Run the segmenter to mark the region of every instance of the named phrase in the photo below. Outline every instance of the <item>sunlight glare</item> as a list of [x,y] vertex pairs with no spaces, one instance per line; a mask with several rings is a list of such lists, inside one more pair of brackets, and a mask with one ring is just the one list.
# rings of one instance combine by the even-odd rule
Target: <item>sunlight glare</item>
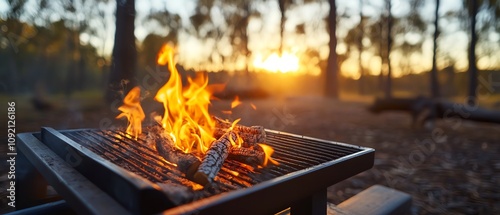
[[285,52],[281,57],[276,53],[271,54],[270,56],[264,59],[262,55],[258,55],[255,59],[253,63],[255,68],[275,73],[287,73],[298,72],[299,68],[299,59],[296,55],[289,53]]

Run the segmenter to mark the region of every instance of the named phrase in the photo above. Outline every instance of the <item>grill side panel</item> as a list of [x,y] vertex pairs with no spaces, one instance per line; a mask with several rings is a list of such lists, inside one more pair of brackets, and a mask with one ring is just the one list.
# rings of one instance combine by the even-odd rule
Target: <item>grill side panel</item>
[[174,206],[166,197],[163,192],[156,189],[147,181],[130,172],[128,172],[104,159],[95,154],[52,128],[42,128],[41,137],[42,142],[73,167],[97,186],[115,199],[123,206],[135,214],[151,214]]

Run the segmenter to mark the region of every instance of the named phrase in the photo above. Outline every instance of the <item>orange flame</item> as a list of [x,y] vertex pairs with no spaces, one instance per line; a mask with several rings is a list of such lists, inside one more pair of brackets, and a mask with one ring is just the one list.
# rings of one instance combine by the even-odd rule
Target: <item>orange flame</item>
[[263,150],[265,154],[265,158],[263,164],[263,166],[266,166],[269,161],[275,165],[279,165],[279,163],[273,159],[271,157],[274,152],[274,149],[271,147],[267,145],[263,144],[259,144]]
[[208,107],[212,93],[207,87],[208,83],[208,78],[204,75],[198,75],[193,79],[188,77],[188,86],[184,88],[183,87],[181,78],[177,70],[173,58],[175,50],[166,44],[161,50],[158,57],[158,64],[163,65],[168,64],[168,68],[171,73],[169,79],[165,85],[159,89],[154,99],[162,103],[165,109],[165,113],[159,122],[165,130],[173,139],[177,148],[186,153],[193,152],[199,154],[204,154],[214,140],[213,133],[215,125],[208,112]]
[[117,109],[123,112],[116,117],[116,119],[126,117],[129,123],[126,131],[127,134],[132,136],[137,140],[138,135],[142,133],[142,126],[141,124],[145,117],[144,112],[140,104],[140,87],[134,87],[125,97],[123,101],[124,104]]
[[[236,148],[242,147],[244,141],[243,140],[236,131],[235,133],[236,137],[236,141],[235,141],[231,138],[229,138],[230,142],[233,147],[238,147]],[[237,118],[239,119],[234,120],[229,129],[230,130],[234,130],[234,129],[237,124],[241,119],[242,118]]]
[[[164,129],[164,135],[170,136],[178,149],[186,153],[192,153],[200,157],[204,154],[215,140],[213,135],[216,123],[209,113],[208,108],[213,92],[219,91],[223,89],[223,85],[208,85],[208,78],[204,73],[200,73],[194,78],[188,77],[188,82],[187,86],[183,86],[181,77],[175,65],[174,58],[174,48],[164,44],[158,55],[157,63],[160,65],[167,65],[170,72],[170,76],[167,82],[159,89],[154,98],[158,102],[162,103],[165,110],[163,116],[155,115],[154,120],[158,122]],[[140,103],[140,88],[135,86],[124,99],[124,105],[118,108],[122,113],[116,117],[119,118],[126,117],[129,122],[126,133],[137,138],[142,131],[141,122],[146,118]],[[259,144],[263,149],[265,153],[264,167],[269,162],[279,164],[271,158],[274,149],[266,145]],[[233,147],[242,147],[243,143],[243,139],[235,132],[237,139],[229,138]],[[242,103],[237,95],[231,105],[231,109]],[[241,119],[236,119],[228,130],[233,130]],[[234,176],[239,173],[230,171]],[[256,109],[255,105],[251,104],[252,108]]]

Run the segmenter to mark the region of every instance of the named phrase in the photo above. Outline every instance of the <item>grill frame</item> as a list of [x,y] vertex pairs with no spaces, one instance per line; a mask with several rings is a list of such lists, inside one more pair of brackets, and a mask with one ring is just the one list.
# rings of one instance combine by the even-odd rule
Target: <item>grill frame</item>
[[[360,151],[344,157],[301,170],[260,183],[246,189],[242,189],[220,194],[215,196],[209,197],[201,201],[197,201],[166,210],[163,214],[259,214],[276,213],[284,209],[293,205],[299,207],[310,204],[314,204],[317,198],[322,198],[326,201],[326,188],[332,185],[371,168],[374,160],[374,149],[330,141],[278,131],[266,130],[266,132],[274,132],[307,139],[335,144],[360,149]],[[346,170],[339,174],[331,171],[333,166]],[[308,187],[305,189],[300,189],[290,192],[291,188],[303,185]],[[318,214],[326,214],[326,202],[323,204],[320,203],[320,207],[324,207],[324,213]],[[249,204],[253,198],[258,204]],[[264,195],[268,201],[261,201]],[[305,214],[311,214],[311,211],[306,211]],[[311,210],[315,211],[318,209],[314,208]],[[236,207],[227,207],[229,206],[238,206]]]
[[[374,155],[374,149],[330,141],[266,129],[267,132],[298,138],[341,146],[355,149],[359,151],[346,156],[294,172],[256,184],[248,188],[235,190],[223,193],[165,210],[165,214],[191,213],[208,214],[251,214],[274,213],[291,206],[298,208],[311,207],[311,204],[316,204],[319,197],[324,203],[326,213],[326,191],[327,187],[373,167]],[[40,133],[30,133],[19,135],[19,145],[24,145],[20,148],[22,152],[30,148],[26,136],[32,135],[39,139],[41,143],[46,145],[62,158],[68,159],[68,156],[74,156],[76,152],[84,158],[75,168],[91,181],[102,180],[98,177],[92,175],[89,168],[98,165],[105,169],[110,174],[108,179],[114,180],[115,176],[126,175],[126,182],[137,188],[127,191],[138,199],[134,202],[119,202],[134,214],[148,214],[154,212],[158,212],[158,208],[153,208],[160,202],[166,202],[160,195],[152,199],[143,199],[140,194],[144,192],[151,193],[158,189],[154,184],[145,182],[142,178],[106,160],[60,133],[90,129],[82,129],[58,131],[50,128],[43,128],[44,132]],[[116,197],[122,192],[116,192],[116,189],[124,189],[120,186],[112,188],[103,188],[108,195]],[[58,183],[49,179],[49,184]],[[46,179],[45,174],[42,169],[42,174]],[[291,192],[296,187],[302,187]],[[42,135],[47,132],[51,135]],[[66,147],[70,146],[71,150]],[[261,197],[265,197],[266,201]]]

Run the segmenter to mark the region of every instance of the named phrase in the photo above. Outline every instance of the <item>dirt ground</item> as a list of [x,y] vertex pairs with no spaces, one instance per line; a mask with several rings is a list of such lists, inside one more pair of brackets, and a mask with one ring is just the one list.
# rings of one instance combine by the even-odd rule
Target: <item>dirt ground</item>
[[[452,118],[437,121],[434,128],[427,129],[419,128],[412,128],[409,115],[405,113],[393,112],[374,115],[366,111],[370,99],[354,101],[324,99],[320,97],[290,97],[254,100],[243,100],[243,104],[232,110],[232,114],[227,114],[231,101],[214,101],[211,110],[212,114],[231,119],[242,118],[241,124],[250,125],[262,125],[267,128],[319,138],[374,148],[376,151],[374,168],[328,188],[328,201],[337,204],[375,184],[381,184],[411,194],[413,198],[412,214],[500,214],[500,125],[474,122]],[[126,123],[114,121],[114,108],[100,103],[68,101],[66,105],[71,108],[57,108],[51,111],[37,112],[28,105],[20,105],[17,117],[18,132],[37,131],[42,126],[49,126],[57,129],[78,128],[108,128],[115,125],[122,126]],[[0,179],[4,182],[7,165],[2,162]],[[2,212],[7,211],[6,198],[2,197]],[[144,107],[147,114],[159,106]],[[6,191],[5,183],[1,183],[2,192]],[[6,149],[2,148],[0,153],[4,156]],[[7,136],[3,132],[1,137]]]

